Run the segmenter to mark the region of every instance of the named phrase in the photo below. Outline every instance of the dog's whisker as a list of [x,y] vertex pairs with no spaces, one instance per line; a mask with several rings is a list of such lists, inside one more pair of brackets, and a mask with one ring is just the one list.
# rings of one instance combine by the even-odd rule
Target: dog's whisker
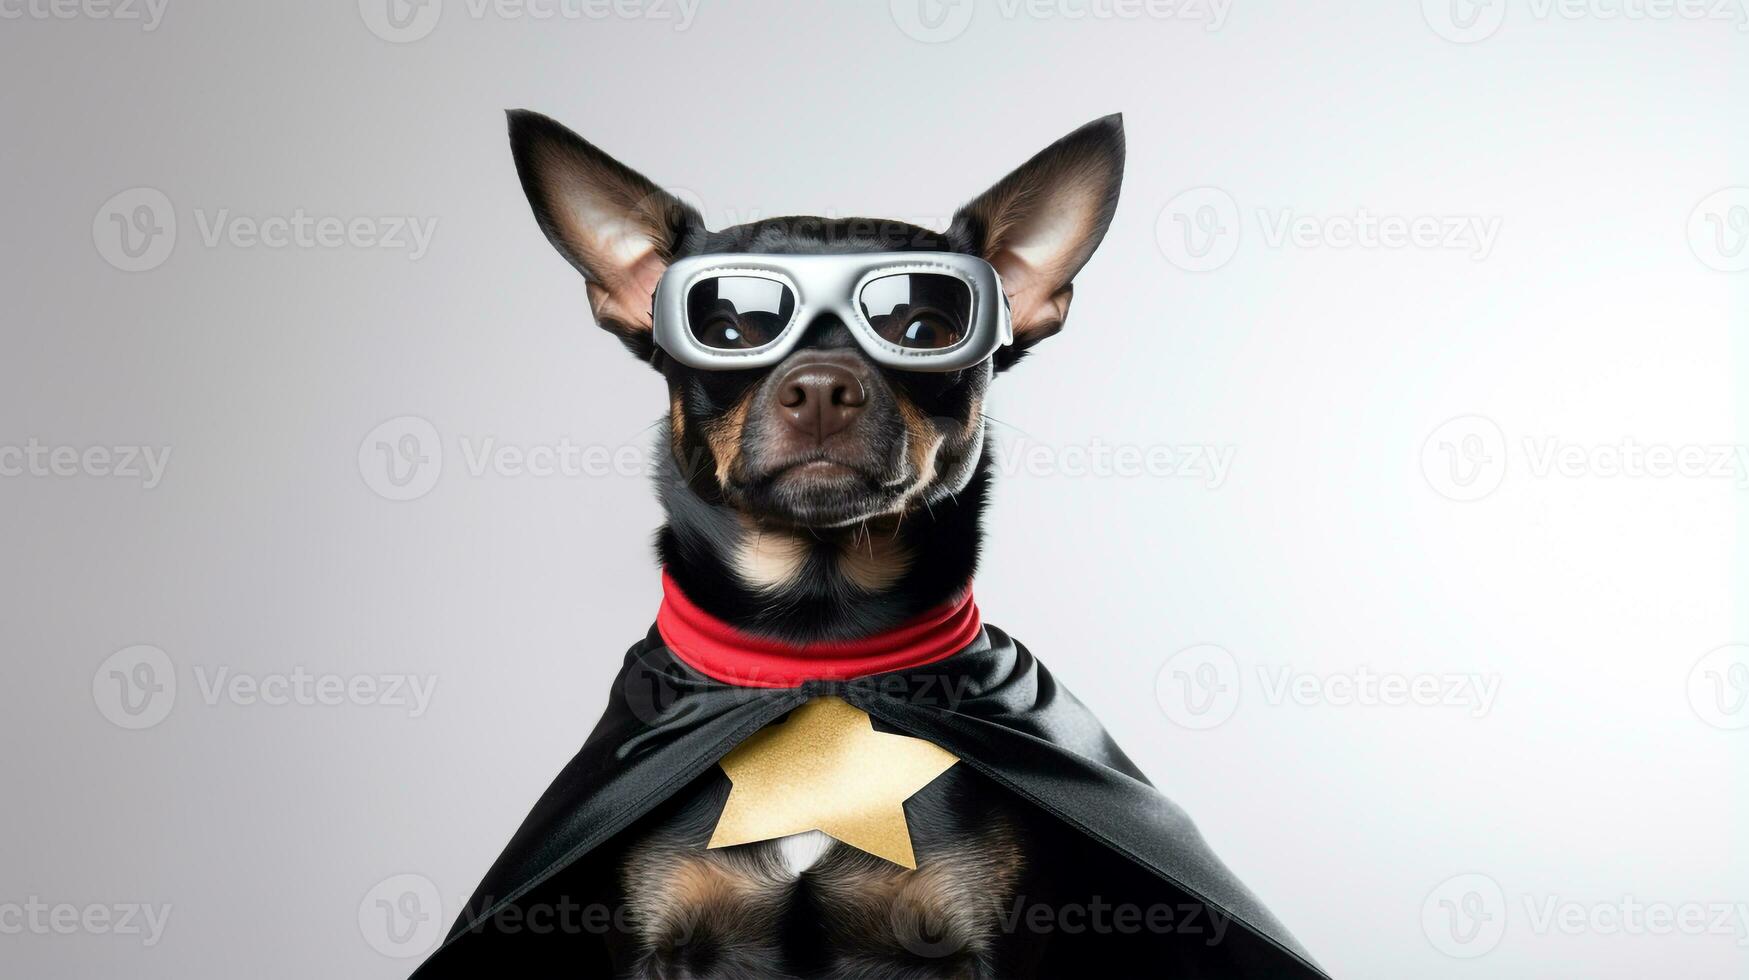
[[653,429],[670,421],[669,415],[665,415],[623,437],[619,440],[621,444],[629,443]]
[[987,422],[1002,426],[1028,438],[1034,438],[1031,433],[1017,426],[997,418],[985,412],[980,412],[981,418]]

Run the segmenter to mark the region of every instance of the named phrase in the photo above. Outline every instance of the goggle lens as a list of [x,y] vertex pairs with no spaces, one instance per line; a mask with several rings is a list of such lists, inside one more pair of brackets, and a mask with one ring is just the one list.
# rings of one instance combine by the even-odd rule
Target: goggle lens
[[774,341],[789,323],[795,311],[795,296],[786,284],[778,281],[754,276],[725,275],[703,279],[692,286],[687,297],[687,324],[694,338],[705,347],[722,350],[750,350],[762,347]]
[[902,273],[871,279],[862,289],[857,301],[864,316],[882,338],[898,347],[921,350],[944,350],[954,347],[965,338],[972,311],[972,295],[966,283],[957,277],[938,273]]

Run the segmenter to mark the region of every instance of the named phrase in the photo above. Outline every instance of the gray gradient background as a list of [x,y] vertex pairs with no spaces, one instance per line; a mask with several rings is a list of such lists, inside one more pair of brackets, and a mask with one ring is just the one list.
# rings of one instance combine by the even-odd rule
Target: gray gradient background
[[[172,446],[163,484],[94,476],[1,476],[0,903],[170,904],[164,937],[0,933],[0,974],[12,977],[398,977],[418,962],[372,949],[372,904],[391,875],[428,879],[447,923],[531,803],[591,728],[623,649],[648,627],[659,593],[648,542],[660,516],[643,477],[470,475],[457,441],[643,447],[664,401],[659,380],[589,324],[582,283],[534,228],[508,158],[501,110],[538,107],[700,205],[714,224],[795,211],[937,219],[1062,132],[1111,110],[1126,112],[1129,167],[1117,220],[1079,284],[1067,330],[995,388],[998,438],[1047,447],[1211,445],[1234,452],[1227,479],[1016,472],[1000,480],[978,592],[985,614],[1040,653],[1336,977],[1742,977],[1749,967],[1749,933],[1652,935],[1536,926],[1545,905],[1749,903],[1749,731],[1709,723],[1685,691],[1703,654],[1749,641],[1739,479],[1533,473],[1523,439],[1578,445],[1744,445],[1748,276],[1704,264],[1684,229],[1699,201],[1749,181],[1749,38],[1733,22],[1549,16],[1513,0],[1492,37],[1455,44],[1417,3],[1235,3],[1223,21],[1043,17],[979,0],[958,36],[930,43],[904,33],[905,3],[706,3],[685,31],[673,19],[476,17],[454,0],[426,38],[391,44],[351,4],[170,2],[160,24],[28,16],[1,20],[0,445]],[[1493,251],[1270,246],[1255,209],[1499,218]],[[407,215],[439,222],[430,249],[207,247],[195,223],[224,207],[234,214]],[[393,706],[206,703],[195,670],[265,677],[301,668],[321,675],[429,675],[438,686],[422,718]],[[1500,684],[1492,707],[1271,702],[1256,669],[1346,678],[1362,668],[1406,678],[1481,673]],[[378,423],[413,414],[442,434],[442,477],[416,501],[384,500],[360,470],[359,445]],[[1498,490],[1469,503],[1436,492],[1423,443],[1448,418],[1487,417],[1512,446]],[[107,721],[92,683],[108,656],[135,643],[161,647],[175,666],[179,693],[161,724],[131,731]],[[1155,231],[1171,200],[1204,185],[1231,195],[1243,215],[1236,254],[1221,268],[1195,273],[1170,263]],[[180,223],[174,253],[150,272],[119,272],[93,242],[110,195],[142,185],[165,193]],[[1157,679],[1177,650],[1217,644],[1243,679],[1224,724],[1186,728]],[[1504,934],[1449,956],[1434,924],[1455,875],[1493,881]]]

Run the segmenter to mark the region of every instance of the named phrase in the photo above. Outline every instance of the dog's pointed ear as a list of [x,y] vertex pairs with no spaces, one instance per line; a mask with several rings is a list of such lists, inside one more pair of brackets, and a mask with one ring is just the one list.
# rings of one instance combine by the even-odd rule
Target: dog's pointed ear
[[657,281],[689,236],[703,233],[703,222],[696,211],[548,117],[525,109],[508,112],[510,142],[519,176],[538,223],[550,242],[585,277],[590,305],[598,324],[619,338],[640,359],[648,360],[653,352],[651,307]]
[[1073,279],[1101,242],[1117,205],[1125,155],[1122,114],[1113,114],[1088,123],[1046,148],[956,213],[949,235],[991,263],[999,273],[1010,301],[1015,345],[998,352],[997,368],[1009,366],[1031,346],[1061,330],[1072,298]]

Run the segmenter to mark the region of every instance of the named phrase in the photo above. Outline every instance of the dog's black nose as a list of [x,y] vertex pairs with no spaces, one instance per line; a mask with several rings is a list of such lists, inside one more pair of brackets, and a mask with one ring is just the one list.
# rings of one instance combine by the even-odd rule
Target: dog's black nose
[[823,440],[851,425],[867,403],[866,388],[858,373],[849,367],[832,361],[813,360],[792,366],[779,380],[775,390],[778,414],[792,427],[815,440]]

